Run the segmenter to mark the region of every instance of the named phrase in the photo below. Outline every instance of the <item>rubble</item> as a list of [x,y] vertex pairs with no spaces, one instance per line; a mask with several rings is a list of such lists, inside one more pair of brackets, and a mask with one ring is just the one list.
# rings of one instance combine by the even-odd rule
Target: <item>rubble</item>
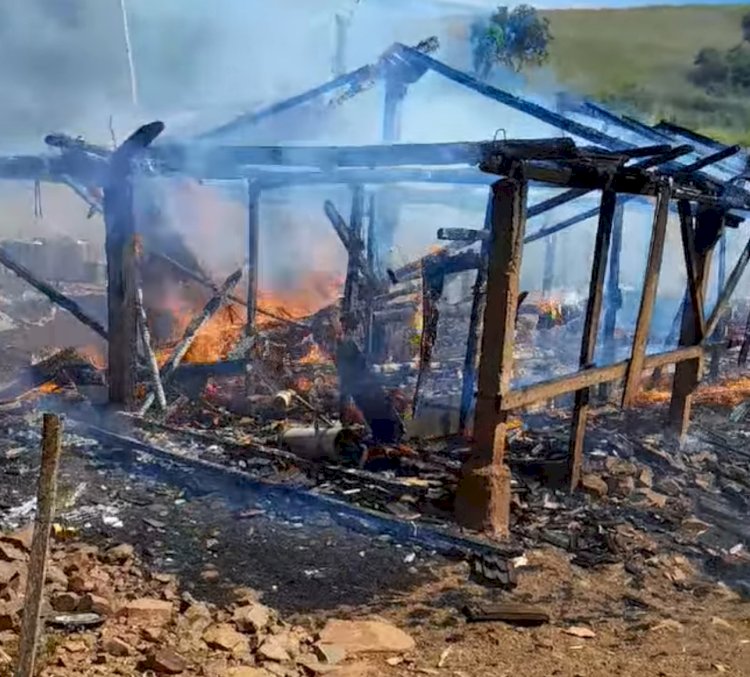
[[350,621],[331,619],[319,634],[319,642],[325,645],[330,644],[335,645],[350,654],[365,652],[407,652],[415,648],[415,641],[403,631],[388,623],[376,620]]

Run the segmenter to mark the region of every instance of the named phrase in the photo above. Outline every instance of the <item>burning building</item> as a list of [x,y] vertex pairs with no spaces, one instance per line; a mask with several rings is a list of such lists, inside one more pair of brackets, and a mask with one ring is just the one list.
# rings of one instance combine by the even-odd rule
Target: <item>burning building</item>
[[[292,406],[304,412],[306,429],[279,441],[302,452],[346,459],[362,472],[424,462],[406,441],[410,435],[436,434],[471,439],[471,449],[457,454],[462,470],[454,472],[455,518],[467,527],[496,534],[507,533],[512,490],[505,441],[517,423],[512,413],[569,395],[573,400],[572,426],[565,464],[565,486],[579,485],[585,432],[595,390],[629,408],[638,401],[644,373],[675,365],[668,420],[678,437],[685,434],[704,359],[750,257],[749,244],[728,273],[726,242],[741,229],[750,196],[744,185],[745,153],[665,122],[651,127],[584,101],[562,101],[555,109],[488,85],[433,58],[434,44],[427,40],[415,48],[395,44],[377,62],[191,138],[161,139],[166,126],[158,121],[141,127],[113,151],[59,134],[46,137],[57,154],[0,159],[1,178],[56,182],[68,186],[105,218],[107,320],[95,318],[73,298],[43,280],[9,246],[0,250],[0,262],[106,340],[106,371],[109,402],[146,415],[155,407],[166,417],[185,399],[203,398],[212,420],[233,409],[263,426],[286,416]],[[480,97],[481,105],[504,106],[509,119],[528,118],[538,134],[478,141],[405,143],[400,131],[411,93],[426,79],[429,93],[438,77]],[[260,145],[258,127],[276,130],[279,116],[326,117],[382,87],[385,100],[378,145]],[[286,225],[313,211],[325,230]],[[575,225],[593,219],[597,229],[563,240]],[[545,257],[524,258],[525,248],[544,239]],[[251,448],[271,454],[273,435]],[[221,251],[221,265],[209,266],[210,250]],[[575,247],[575,257],[559,254],[563,244]],[[413,233],[430,230],[430,246]],[[179,223],[200,223],[183,233]],[[545,226],[528,227],[543,215]]]

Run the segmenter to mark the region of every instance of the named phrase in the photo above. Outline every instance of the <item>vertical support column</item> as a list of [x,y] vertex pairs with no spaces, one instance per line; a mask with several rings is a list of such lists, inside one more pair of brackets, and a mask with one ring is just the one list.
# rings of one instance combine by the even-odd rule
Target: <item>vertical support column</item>
[[473,444],[470,458],[463,467],[456,498],[456,519],[464,526],[498,535],[507,535],[509,528],[510,498],[510,471],[504,461],[505,455],[508,413],[502,410],[502,395],[510,389],[512,371],[515,321],[526,219],[528,184],[520,171],[514,171],[509,178],[493,184],[492,233],[489,249],[486,299],[484,311]]
[[260,204],[261,191],[256,183],[251,181],[248,185],[248,207],[247,258],[248,262],[247,281],[247,316],[245,332],[246,336],[251,336],[255,328],[257,305],[258,275]]
[[[372,274],[373,278],[377,279],[377,267],[376,263],[377,257],[377,240],[375,224],[375,196],[371,194],[368,201],[367,218],[366,259],[368,271]],[[365,310],[365,331],[364,350],[369,362],[371,361],[376,348],[375,343],[375,330],[373,324],[373,295],[376,290],[372,289],[368,291],[367,306]]]
[[542,292],[544,297],[548,297],[551,292],[554,280],[554,276],[556,261],[556,246],[557,242],[555,234],[550,234],[545,240],[545,248],[544,267],[542,285]]
[[[257,308],[258,272],[259,240],[260,206],[261,191],[255,182],[249,180],[247,188],[248,206],[247,222],[248,226],[247,235],[247,312],[245,330],[245,336],[249,339],[255,334],[255,328]],[[252,358],[253,340],[248,340],[245,355],[245,386],[248,396],[254,387],[254,380],[252,376]]]
[[[607,285],[605,297],[605,307],[603,321],[603,340],[602,363],[609,364],[616,362],[615,335],[618,311],[622,308],[622,293],[620,287],[620,272],[623,228],[624,222],[624,204],[622,200],[618,200],[615,207],[609,256]],[[599,397],[605,401],[609,399],[611,392],[612,384],[604,383],[599,386]]]
[[[703,355],[695,359],[684,361],[676,365],[673,384],[668,423],[680,441],[684,440],[689,424],[693,394],[698,384],[703,365]],[[723,229],[724,213],[713,207],[699,206],[695,234],[696,264],[695,281],[704,299],[710,272],[711,253]],[[693,346],[701,339],[696,333],[697,327],[694,307],[688,294],[687,303],[682,318],[679,346]]]
[[350,18],[338,12],[335,17],[335,22],[336,26],[335,37],[336,42],[335,47],[335,52],[333,66],[333,73],[334,77],[338,77],[346,73],[346,60],[348,37],[348,33],[350,22]]
[[[720,374],[720,362],[723,342],[726,337],[726,332],[727,322],[723,317],[719,322],[715,331],[712,336],[705,337],[710,343],[710,378],[717,379]],[[727,241],[725,230],[724,231],[719,242],[718,292],[719,296],[725,285],[726,279]]]
[[[582,370],[591,367],[594,359],[600,317],[603,303],[606,268],[617,198],[617,194],[613,190],[607,189],[603,192],[601,203],[593,257],[586,314],[579,363]],[[568,475],[571,491],[577,487],[580,477],[582,463],[584,438],[589,405],[590,389],[585,388],[575,392],[575,401],[570,442]]]
[[136,233],[132,176],[134,160],[165,129],[162,122],[153,122],[138,129],[113,153],[104,190],[103,207],[105,226],[105,247],[107,267],[108,337],[108,385],[110,402],[131,409],[135,399],[135,379],[137,360],[138,335]]
[[359,269],[358,262],[362,253],[362,243],[364,212],[364,188],[359,185],[354,187],[352,194],[352,202],[349,231],[348,262],[342,309],[342,323],[345,334],[350,335],[359,327],[360,315],[358,305],[360,293],[359,284]]
[[658,287],[659,278],[665,244],[671,194],[671,186],[667,184],[661,187],[656,202],[651,238],[638,317],[634,334],[631,355],[626,375],[622,403],[623,407],[631,407],[639,390]]
[[[480,258],[475,280],[465,356],[463,368],[462,391],[459,414],[459,434],[466,435],[468,428],[468,423],[475,395],[477,364],[477,357],[479,350],[479,336],[481,324],[481,318],[484,311],[485,291],[489,253],[489,240],[484,240],[481,245]],[[492,230],[492,209],[494,194],[494,188],[489,194],[485,213],[484,230]]]
[[[384,144],[393,144],[399,142],[401,135],[401,123],[403,102],[407,92],[407,85],[394,72],[385,79],[385,93],[381,139]],[[385,263],[388,255],[393,246],[395,233],[399,218],[399,205],[392,193],[386,185],[379,191],[379,200],[377,212],[380,220],[378,239],[380,263]]]

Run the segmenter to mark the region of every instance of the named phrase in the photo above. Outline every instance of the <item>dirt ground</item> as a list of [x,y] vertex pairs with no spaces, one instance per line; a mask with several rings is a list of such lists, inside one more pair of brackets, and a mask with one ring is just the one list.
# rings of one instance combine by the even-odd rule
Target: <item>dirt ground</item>
[[[583,569],[570,563],[572,554],[550,546],[527,549],[518,569],[519,586],[512,592],[492,590],[470,582],[468,563],[449,560],[417,545],[346,528],[325,512],[290,498],[283,506],[263,494],[206,485],[198,474],[172,473],[129,450],[99,445],[72,437],[62,462],[58,520],[77,529],[83,539],[103,546],[125,542],[134,544],[147,570],[176,574],[184,588],[200,599],[223,604],[232,588],[248,585],[262,594],[263,602],[279,610],[289,620],[315,633],[328,618],[382,617],[407,631],[416,640],[416,649],[405,654],[365,655],[341,675],[440,675],[459,677],[500,677],[504,675],[582,677],[622,675],[683,677],[715,673],[750,675],[750,600],[743,600],[738,592],[664,545],[654,544],[642,572],[633,575],[620,563]],[[0,514],[8,525],[25,521],[23,507],[32,495],[39,461],[34,426],[26,430],[6,421],[2,430],[4,459],[0,464]],[[466,604],[500,601],[524,602],[550,613],[550,622],[532,629],[501,623],[467,623],[462,610]],[[218,575],[206,576],[207,569],[218,570]]]

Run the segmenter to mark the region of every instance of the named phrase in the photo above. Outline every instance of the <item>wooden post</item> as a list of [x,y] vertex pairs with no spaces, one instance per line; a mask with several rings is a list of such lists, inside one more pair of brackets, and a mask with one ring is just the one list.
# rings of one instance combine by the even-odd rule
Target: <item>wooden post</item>
[[542,285],[542,293],[544,297],[548,297],[551,292],[554,280],[554,276],[556,261],[556,235],[552,233],[545,241],[545,250],[544,265]]
[[135,238],[136,234],[132,178],[135,160],[165,128],[162,122],[154,122],[140,128],[125,141],[112,155],[104,192],[103,207],[106,236],[108,323],[109,344],[108,357],[108,381],[110,402],[130,408],[134,404],[137,355],[138,327],[138,315],[136,299],[137,277]]
[[660,189],[656,202],[652,231],[640,307],[634,335],[630,361],[625,380],[622,401],[623,407],[631,407],[639,390],[643,371],[646,352],[656,298],[665,242],[671,195],[671,186],[667,184]]
[[259,239],[260,199],[261,193],[259,188],[253,181],[249,181],[247,188],[248,203],[247,260],[247,310],[245,332],[247,338],[245,354],[245,389],[248,396],[252,393],[255,383],[252,367],[253,342],[251,338],[255,332],[257,308]]
[[[407,92],[407,85],[395,74],[387,77],[385,83],[385,89],[382,130],[381,139],[384,144],[393,144],[399,142],[401,135],[401,123],[403,102]],[[383,186],[378,195],[378,201],[377,212],[379,220],[378,236],[379,256],[379,263],[385,264],[389,253],[394,243],[395,231],[397,227],[399,218],[399,203],[393,192],[388,190],[388,186]]]
[[[366,253],[365,254],[367,267],[372,277],[376,277],[377,240],[376,229],[376,206],[374,194],[370,194],[368,202],[367,220]],[[366,358],[371,362],[375,349],[375,328],[373,324],[373,303],[375,290],[369,290],[366,309],[365,307],[365,337],[364,341]]]
[[359,328],[360,310],[359,306],[360,286],[360,265],[363,260],[362,243],[364,211],[364,190],[362,186],[355,186],[352,192],[352,202],[348,242],[348,263],[342,308],[342,323],[345,333],[350,334]]
[[257,309],[258,273],[259,251],[259,228],[261,191],[254,182],[248,182],[248,248],[247,252],[248,260],[247,295],[247,316],[245,332],[246,336],[250,336],[254,333]]
[[[713,331],[705,337],[711,342],[710,349],[711,358],[710,363],[710,378],[715,379],[719,378],[720,370],[721,349],[726,333],[726,322],[722,317],[717,326],[715,331],[716,337]],[[718,290],[719,296],[724,288],[726,277],[727,241],[726,232],[723,232],[719,244]]]
[[[484,304],[486,297],[485,290],[490,243],[488,239],[482,241],[479,265],[477,269],[472,299],[472,304],[463,369],[462,388],[459,416],[459,434],[466,435],[468,430],[468,424],[475,395],[477,364],[477,357],[479,350],[481,320],[484,310]],[[492,208],[494,196],[494,190],[490,190],[485,213],[484,228],[490,233],[492,226]]]
[[37,645],[40,632],[40,614],[47,563],[50,536],[57,494],[57,476],[61,451],[62,424],[58,415],[45,413],[43,419],[41,466],[37,489],[37,506],[24,604],[19,651],[19,659],[15,677],[31,677],[34,673],[34,667]]
[[[618,198],[615,208],[609,256],[607,286],[605,297],[605,307],[603,321],[603,348],[602,363],[607,364],[615,363],[616,358],[615,333],[618,312],[622,306],[622,293],[620,287],[620,272],[623,228],[624,224],[624,202]],[[599,388],[599,396],[604,402],[609,399],[612,387],[610,383],[602,383]]]
[[[697,358],[685,361],[677,365],[675,369],[669,415],[669,424],[681,443],[684,439],[689,425],[693,393],[699,382],[703,361],[703,354]],[[703,298],[709,277],[711,254],[723,228],[724,213],[715,208],[699,206],[697,216],[697,225],[695,231],[696,264],[695,279]],[[689,301],[682,318],[679,346],[690,346],[698,344],[699,338],[696,334],[696,321],[693,315],[696,310]]]
[[471,456],[463,467],[456,497],[456,519],[464,526],[500,536],[507,535],[509,528],[510,498],[510,472],[504,461],[505,455],[508,414],[500,407],[503,394],[510,389],[512,369],[515,325],[526,215],[528,184],[520,171],[516,170],[508,178],[493,184],[492,221],[492,236],[489,249],[487,284],[478,378],[478,389]]
[[[607,188],[602,195],[591,273],[589,290],[579,363],[582,369],[590,368],[593,364],[601,312],[603,303],[606,268],[617,200],[617,193]],[[576,391],[570,442],[568,475],[571,491],[577,487],[581,472],[585,431],[589,404],[590,391],[589,387]]]
[[159,407],[162,412],[166,411],[166,398],[159,371],[158,361],[153,349],[150,332],[148,326],[148,320],[144,304],[142,288],[139,284],[137,291],[137,307],[139,315],[139,322],[140,334],[150,373],[154,393],[156,397],[156,401]]

